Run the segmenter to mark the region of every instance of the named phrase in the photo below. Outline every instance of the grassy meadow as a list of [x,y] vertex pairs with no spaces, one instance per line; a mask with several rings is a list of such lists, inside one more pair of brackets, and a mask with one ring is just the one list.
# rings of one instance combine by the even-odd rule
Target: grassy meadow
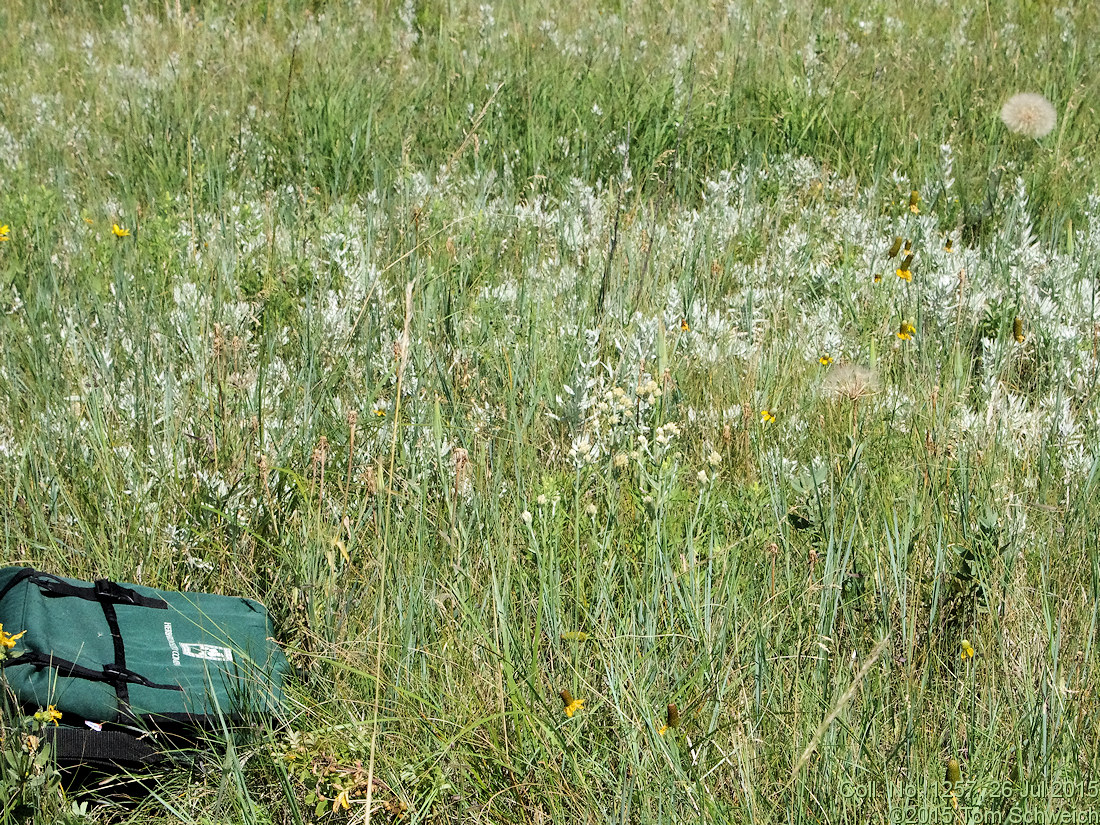
[[[1100,6],[1081,2],[661,2],[456,1],[11,2],[0,5],[0,518],[2,561],[71,576],[249,596],[267,603],[298,676],[281,724],[204,753],[193,770],[164,770],[138,799],[62,792],[46,766],[23,778],[9,767],[27,744],[5,719],[3,819],[41,823],[626,823],[1007,822],[1100,811],[1100,549],[1100,304]],[[999,112],[1015,92],[1043,93],[1058,112],[1054,131],[1038,140],[1010,132]]]

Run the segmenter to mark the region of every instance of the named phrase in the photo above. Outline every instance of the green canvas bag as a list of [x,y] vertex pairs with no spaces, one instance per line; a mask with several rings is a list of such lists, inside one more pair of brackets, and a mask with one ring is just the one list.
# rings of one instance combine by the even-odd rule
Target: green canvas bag
[[17,700],[28,709],[54,707],[61,713],[60,725],[52,735],[58,760],[74,762],[156,762],[165,742],[180,731],[217,728],[277,714],[284,702],[284,683],[291,667],[275,642],[267,610],[255,600],[209,594],[165,591],[101,579],[91,583],[56,576],[25,567],[0,568],[0,624],[8,637],[22,633],[2,663],[5,680]]

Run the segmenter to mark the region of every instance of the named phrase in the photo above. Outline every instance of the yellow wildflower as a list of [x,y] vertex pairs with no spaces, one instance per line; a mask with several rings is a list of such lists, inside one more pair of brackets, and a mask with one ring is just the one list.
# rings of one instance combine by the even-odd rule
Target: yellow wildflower
[[57,726],[59,721],[62,717],[62,713],[56,709],[55,705],[48,705],[47,709],[38,711],[34,715],[35,720],[42,724],[47,724],[51,723]]
[[912,277],[911,266],[913,262],[914,256],[910,253],[896,271],[898,277],[907,282],[912,282]]
[[686,332],[690,331],[690,327],[686,319],[682,319],[680,327],[681,327],[681,331]]
[[1015,316],[1013,324],[1013,337],[1017,343],[1023,343],[1026,337],[1023,327],[1023,319]]
[[882,274],[877,272],[873,274],[873,282],[876,283],[880,283],[882,280]]
[[950,799],[953,809],[958,809],[958,801],[956,791],[956,785],[961,781],[961,772],[959,763],[957,759],[952,758],[948,760],[945,776],[945,789],[949,790],[950,794]]
[[832,357],[827,354],[823,354],[819,359],[819,363],[823,366],[828,366],[833,363]]
[[913,190],[910,195],[909,202],[909,210],[914,214],[919,214],[920,212],[918,202],[919,204],[919,191]]
[[961,641],[961,657],[964,661],[974,657],[975,651],[971,644],[966,638]]
[[945,786],[949,789],[954,789],[956,785],[961,779],[961,771],[959,761],[954,758],[950,758],[947,763],[945,775]]
[[904,320],[900,322],[897,337],[902,340],[911,340],[916,331],[915,327],[910,321]]
[[13,635],[4,632],[2,623],[0,623],[0,647],[7,649],[11,649],[15,647],[15,642],[23,636],[27,632],[24,630],[17,634]]
[[680,719],[678,709],[675,703],[668,703],[666,710],[666,721],[658,731],[658,735],[662,736],[670,729],[674,729],[678,727]]
[[949,235],[945,244],[944,251],[948,253],[952,253],[954,251],[953,246],[953,240]]
[[763,424],[768,424],[772,423],[776,420],[774,414],[770,411],[766,409],[762,409],[760,415],[761,413],[761,419]]
[[583,708],[584,703],[584,699],[575,699],[568,689],[562,689],[559,693],[564,705],[564,712],[569,719],[579,710]]
[[120,238],[130,236],[131,234],[129,230],[122,228],[119,224],[115,223],[112,226],[112,231],[115,236]]
[[10,235],[10,225],[4,224],[0,226],[0,242],[2,242],[10,240],[9,233]]
[[350,809],[348,792],[346,789],[339,792],[333,803],[333,811],[334,813],[341,809],[346,810]]

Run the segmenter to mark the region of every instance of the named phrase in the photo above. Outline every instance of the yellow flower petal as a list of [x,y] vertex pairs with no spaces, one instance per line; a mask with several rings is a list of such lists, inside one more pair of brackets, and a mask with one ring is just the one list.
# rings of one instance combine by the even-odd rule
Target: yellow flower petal
[[42,724],[47,724],[51,723],[57,726],[59,721],[62,717],[62,713],[56,709],[55,705],[49,705],[46,710],[40,710],[34,714],[34,719]]
[[350,809],[349,799],[347,790],[342,790],[335,799],[333,803],[333,811],[334,813],[341,809],[346,810]]
[[24,636],[26,632],[25,630],[15,635],[11,635],[3,631],[3,625],[0,623],[0,647],[11,649],[15,647],[15,642],[23,636]]
[[584,699],[575,699],[568,689],[562,689],[559,694],[564,706],[564,711],[567,717],[572,717],[576,711],[582,709],[584,704]]

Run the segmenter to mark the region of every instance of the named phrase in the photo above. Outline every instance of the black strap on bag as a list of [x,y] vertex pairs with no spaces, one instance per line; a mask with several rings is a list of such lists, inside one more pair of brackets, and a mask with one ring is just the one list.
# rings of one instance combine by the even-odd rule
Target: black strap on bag
[[29,577],[33,583],[37,585],[42,593],[47,596],[74,597],[97,601],[104,605],[120,604],[147,607],[157,609],[167,609],[168,605],[163,599],[145,596],[130,588],[124,587],[108,579],[98,579],[92,585],[84,586],[70,584],[57,576],[30,570]]
[[142,675],[113,664],[106,665],[100,670],[89,668],[52,655],[46,655],[37,651],[24,651],[17,657],[10,658],[0,663],[0,667],[23,665],[27,664],[54,669],[59,676],[107,683],[118,692],[131,684],[137,684],[146,688],[185,691],[179,684],[161,684],[153,682]]
[[38,573],[39,572],[30,567],[26,568],[21,568],[10,578],[8,582],[0,591],[0,601],[16,586],[23,581]]
[[169,757],[146,740],[124,731],[82,729],[63,727],[52,727],[45,732],[47,741],[52,745],[54,755],[58,760],[69,763],[108,767],[120,764],[136,764],[146,766],[153,766],[167,761]]

